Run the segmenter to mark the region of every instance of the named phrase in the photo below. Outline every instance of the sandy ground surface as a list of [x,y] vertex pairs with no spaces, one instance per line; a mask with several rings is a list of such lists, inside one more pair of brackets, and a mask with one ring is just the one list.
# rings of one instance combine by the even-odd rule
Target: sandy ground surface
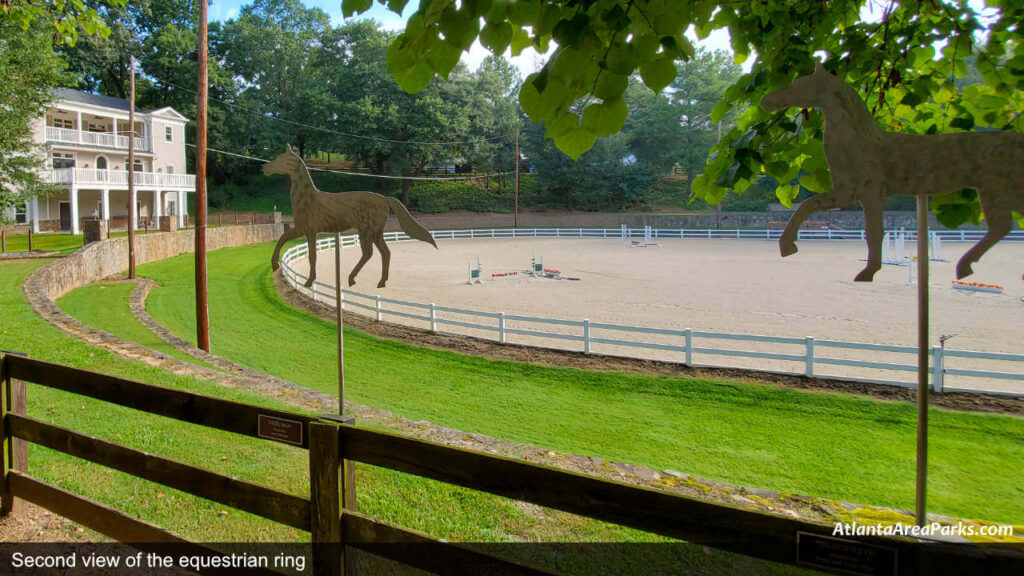
[[[861,242],[799,242],[800,253],[781,259],[776,241],[744,240],[661,240],[658,247],[626,247],[619,240],[569,239],[440,240],[438,250],[419,242],[392,245],[391,277],[386,288],[377,290],[381,262],[376,254],[361,273],[353,289],[382,297],[483,311],[649,327],[834,340],[913,346],[916,342],[916,285],[908,285],[908,266],[884,266],[872,283],[854,283],[852,279],[863,266],[867,250]],[[1004,243],[993,248],[975,268],[975,274],[967,280],[1005,286],[1005,294],[969,293],[951,289],[956,261],[971,244],[944,242],[942,249],[945,262],[931,262],[931,341],[937,345],[940,335],[957,334],[946,346],[955,349],[1024,353],[1024,244]],[[699,353],[693,363],[800,372],[804,362],[741,358]],[[818,344],[816,355],[914,365],[914,355],[827,348]],[[913,373],[816,364],[815,374],[913,381]],[[695,346],[804,354],[804,344],[769,344],[695,338]],[[946,376],[946,386],[1024,391],[1024,382]],[[683,353],[594,344],[593,352],[637,355],[650,359],[683,361]],[[1021,366],[999,361],[946,358],[946,368],[970,368],[1021,373]],[[580,281],[563,281],[524,277],[535,250],[543,256],[544,265]],[[594,329],[591,336],[681,345],[680,337],[632,334]],[[583,348],[580,342],[510,334],[508,341],[577,350]],[[581,334],[579,327],[553,327],[508,320],[506,328]],[[319,257],[318,280],[334,284],[333,252],[324,252]],[[467,286],[467,263],[479,254],[485,284]],[[442,330],[495,338],[496,332],[441,325]],[[344,275],[356,263],[358,250],[343,251]],[[497,325],[494,319],[438,314],[445,318]],[[426,322],[385,315],[384,319],[426,328]],[[386,304],[385,309],[421,314],[425,311]],[[490,279],[491,273],[521,271],[517,276]],[[304,273],[309,264],[296,261],[295,269]],[[915,246],[907,244],[907,254],[915,253]]]

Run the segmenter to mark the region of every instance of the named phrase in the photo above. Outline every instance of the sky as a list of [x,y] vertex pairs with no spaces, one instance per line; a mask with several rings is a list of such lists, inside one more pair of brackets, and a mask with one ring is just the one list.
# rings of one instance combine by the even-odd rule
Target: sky
[[[404,30],[406,20],[414,13],[420,3],[416,0],[409,0],[401,17],[375,1],[372,8],[363,14],[351,19],[375,19],[385,28],[391,30]],[[212,0],[209,9],[209,20],[214,21],[226,21],[236,17],[242,6],[250,4],[252,0]],[[546,55],[541,55],[529,48],[515,58],[507,50],[505,55],[525,76],[540,69],[546,59]],[[301,0],[305,6],[319,8],[329,15],[333,25],[339,25],[345,21],[341,12],[341,0]],[[691,40],[697,45],[712,49],[731,51],[728,32],[720,30],[715,32],[703,42],[698,42],[695,35],[691,35]],[[470,69],[476,69],[489,52],[476,40],[468,53],[463,53],[462,60]]]

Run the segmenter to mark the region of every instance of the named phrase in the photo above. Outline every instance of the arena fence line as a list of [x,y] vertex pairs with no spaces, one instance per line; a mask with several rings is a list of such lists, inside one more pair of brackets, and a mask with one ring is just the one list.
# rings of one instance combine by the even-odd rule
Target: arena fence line
[[[917,347],[816,339],[812,337],[787,337],[659,328],[537,317],[466,309],[394,299],[343,289],[341,304],[356,313],[382,321],[440,332],[489,338],[505,344],[511,336],[524,336],[552,341],[546,348],[578,350],[594,354],[594,345],[614,348],[597,352],[613,356],[652,359],[641,351],[652,350],[678,354],[677,361],[696,367],[745,368],[729,362],[728,358],[763,359],[791,363],[796,370],[758,370],[794,375],[803,375],[916,388],[916,381],[871,377],[878,372],[916,372]],[[986,388],[985,380],[1024,381],[1024,354],[1016,354],[950,349],[940,344],[931,348],[932,391],[960,392],[1020,396],[1024,393]],[[431,231],[434,239],[540,238],[623,238],[622,228],[497,228]],[[309,289],[302,285],[309,278],[292,267],[292,263],[308,256],[306,242],[286,249],[280,258],[283,275],[292,287],[316,301],[336,306],[334,286],[317,281]],[[778,239],[781,229],[667,229],[650,229],[652,238],[680,239],[693,238]],[[799,240],[863,240],[863,230],[799,230]],[[934,232],[946,241],[975,242],[985,234],[985,230],[945,230]],[[843,366],[864,369],[865,376],[847,377],[816,373],[817,366]],[[897,355],[906,362],[879,362],[849,357],[857,351],[882,352]],[[775,344],[786,351],[769,351],[729,348],[717,343],[730,342]],[[967,369],[950,366],[951,359],[972,359],[989,365],[995,363],[1004,370]],[[334,235],[318,238],[315,249],[319,252],[334,250]],[[403,242],[412,240],[401,232],[384,233],[386,242]],[[342,247],[358,246],[357,235],[341,235]],[[645,228],[626,228],[626,237],[645,238]],[[1014,231],[1005,238],[1009,241],[1024,241],[1024,231]],[[948,376],[973,379],[967,384],[946,382]],[[822,348],[846,353],[846,357],[826,356]],[[711,356],[714,363],[695,362],[696,355]],[[574,342],[573,348],[558,347],[556,342]],[[915,232],[903,231],[909,241],[917,240]],[[394,305],[408,310],[395,310]]]

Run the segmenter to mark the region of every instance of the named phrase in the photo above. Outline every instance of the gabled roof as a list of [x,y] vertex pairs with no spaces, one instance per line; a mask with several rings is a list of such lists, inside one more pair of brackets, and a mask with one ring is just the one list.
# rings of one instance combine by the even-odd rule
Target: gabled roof
[[[65,88],[57,88],[54,92],[54,96],[57,101],[82,104],[128,112],[129,104],[127,99],[111,97]],[[140,114],[151,115],[155,114],[180,120],[187,121],[185,117],[169,106],[156,109],[146,110],[136,108],[136,112]]]

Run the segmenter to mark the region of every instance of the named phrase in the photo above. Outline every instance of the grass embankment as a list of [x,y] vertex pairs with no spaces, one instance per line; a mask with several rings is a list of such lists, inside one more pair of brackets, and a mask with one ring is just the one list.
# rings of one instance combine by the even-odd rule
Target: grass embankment
[[[660,468],[668,468],[736,484],[868,504],[913,509],[916,408],[911,404],[742,383],[586,371],[489,360],[382,340],[346,329],[346,392],[350,400],[460,429],[549,448]],[[292,308],[276,296],[269,267],[270,244],[211,252],[209,263],[211,337],[214,353],[257,369],[328,393],[336,390],[334,366],[334,325]],[[929,510],[947,515],[1019,523],[1024,519],[1024,489],[1018,480],[1024,472],[1024,419],[1005,416],[936,410],[930,412]],[[191,254],[139,267],[139,272],[163,284],[148,297],[148,311],[158,321],[185,339],[195,335]]]
[[[514,501],[360,464],[357,468],[359,510],[376,517],[455,541],[507,542],[534,541],[645,541],[662,540],[643,533],[548,510],[521,506]],[[30,384],[28,415],[62,426],[297,495],[308,495],[308,455],[303,450],[197,426]],[[309,535],[248,514],[43,448],[30,446],[29,474],[197,541],[304,541]],[[280,409],[298,411],[277,401],[191,378],[177,376],[91,346],[46,323],[30,309],[19,288],[25,277],[44,261],[0,263],[0,349],[21,351],[38,358],[160,385]],[[127,311],[127,290],[117,284],[107,289],[89,287],[60,300],[68,311],[124,336],[136,336],[143,344],[156,345]],[[754,573],[773,574],[789,573],[790,569],[727,553],[706,554],[699,545],[661,549],[657,557],[644,558],[643,567],[666,573],[681,566],[712,574]],[[597,553],[592,556],[574,554],[551,561],[550,567],[596,573],[621,561],[613,571],[627,574],[637,557],[610,558]]]

